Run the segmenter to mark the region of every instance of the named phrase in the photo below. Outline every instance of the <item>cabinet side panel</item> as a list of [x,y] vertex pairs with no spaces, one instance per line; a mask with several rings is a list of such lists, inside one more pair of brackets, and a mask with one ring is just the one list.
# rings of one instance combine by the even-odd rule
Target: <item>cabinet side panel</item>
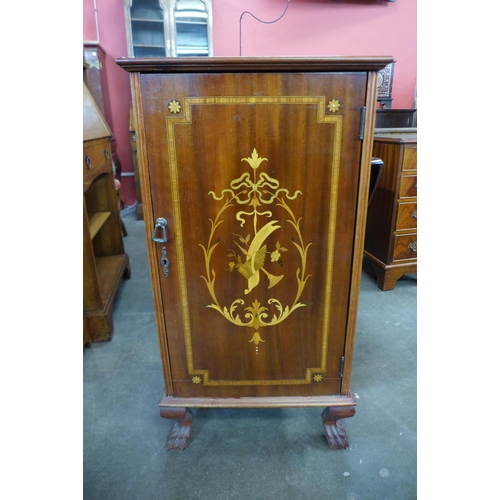
[[377,85],[377,73],[370,72],[367,79],[366,100],[366,115],[360,164],[360,174],[358,178],[357,194],[355,212],[356,216],[353,254],[349,292],[349,300],[344,355],[345,361],[341,389],[341,395],[347,395],[350,391],[350,382],[353,358],[361,277],[364,243],[365,237],[369,187],[373,144],[373,136],[375,121],[375,108]]
[[160,352],[162,363],[166,396],[174,395],[165,321],[165,311],[163,307],[162,294],[160,286],[160,272],[156,257],[156,249],[151,239],[154,228],[153,213],[148,155],[148,149],[146,145],[146,139],[140,74],[131,74],[132,110],[136,126],[137,158],[139,165],[141,192],[143,200],[143,208],[146,238],[151,280],[156,318]]

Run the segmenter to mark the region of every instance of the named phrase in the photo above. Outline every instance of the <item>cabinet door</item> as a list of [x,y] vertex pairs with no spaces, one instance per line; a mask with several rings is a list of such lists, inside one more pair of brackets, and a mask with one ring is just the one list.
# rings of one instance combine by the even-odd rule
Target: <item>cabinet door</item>
[[[159,272],[161,299],[169,356],[173,395],[183,397],[301,396],[339,394],[341,365],[346,332],[361,148],[358,136],[367,83],[366,72],[332,74],[148,74],[140,76],[153,224],[159,217],[167,220],[167,242],[150,246],[155,267],[169,260],[168,273]],[[154,236],[161,241],[162,228]]]

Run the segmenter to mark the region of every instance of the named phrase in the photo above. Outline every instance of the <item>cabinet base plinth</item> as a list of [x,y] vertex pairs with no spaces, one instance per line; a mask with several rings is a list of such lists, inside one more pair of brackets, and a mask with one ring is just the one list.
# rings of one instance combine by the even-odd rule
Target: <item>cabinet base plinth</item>
[[331,449],[344,449],[349,447],[346,433],[343,427],[337,420],[355,415],[356,400],[351,390],[348,395],[318,396],[258,397],[226,398],[180,398],[167,396],[164,392],[159,403],[160,415],[164,418],[177,420],[171,429],[165,449],[185,449],[189,440],[193,418],[193,414],[190,408],[291,408],[326,407],[322,414],[322,418],[328,443]]
[[397,281],[406,274],[417,274],[417,263],[416,261],[400,264],[385,264],[365,251],[365,254],[368,258],[375,272],[377,280],[377,286],[383,291],[393,290]]

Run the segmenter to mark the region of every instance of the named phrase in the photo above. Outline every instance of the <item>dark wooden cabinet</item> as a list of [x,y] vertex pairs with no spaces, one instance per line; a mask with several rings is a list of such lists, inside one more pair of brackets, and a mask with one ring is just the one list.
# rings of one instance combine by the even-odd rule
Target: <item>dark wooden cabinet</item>
[[347,448],[348,440],[338,420],[353,415],[356,403],[350,385],[371,160],[378,71],[393,60],[388,57],[365,58],[266,58],[120,59],[116,62],[131,74],[145,225],[165,385],[160,404],[161,416],[177,420],[168,439],[167,448],[185,448],[192,419],[191,407],[325,407],[322,417],[330,447]]
[[105,340],[111,340],[113,333],[112,308],[114,299],[123,278],[130,277],[129,259],[124,249],[117,193],[115,187],[112,165],[110,140],[111,132],[98,108],[87,87],[84,82],[83,87],[83,277],[84,345]]
[[417,272],[417,136],[416,132],[408,133],[401,132],[397,133],[384,133],[376,134],[374,140],[373,155],[382,159],[384,165],[368,210],[365,243],[365,254],[370,260],[376,272],[378,285],[383,291],[394,289],[397,280],[406,274],[413,274]]

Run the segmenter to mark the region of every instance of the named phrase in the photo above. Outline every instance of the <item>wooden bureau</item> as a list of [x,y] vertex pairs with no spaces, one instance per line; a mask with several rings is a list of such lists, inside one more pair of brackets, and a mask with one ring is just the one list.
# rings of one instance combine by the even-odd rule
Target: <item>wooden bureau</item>
[[417,132],[407,133],[401,132],[391,133],[376,133],[374,139],[373,156],[381,158],[384,163],[380,177],[368,210],[365,241],[365,254],[370,260],[376,272],[378,285],[381,290],[392,290],[399,278],[406,274],[417,273]]
[[114,181],[110,140],[111,132],[84,82],[83,90],[83,270],[84,346],[92,343],[111,339],[113,334],[112,308],[114,299],[123,278],[128,278],[130,274],[129,260],[124,248],[117,194]]
[[186,448],[193,417],[190,407],[323,407],[322,420],[330,448],[348,448],[347,435],[338,420],[354,415],[356,402],[350,387],[370,171],[378,71],[394,60],[390,57],[316,58],[210,58],[118,59],[117,64],[130,72],[136,129],[145,226],[165,388],[159,404],[161,417],[175,419],[166,448]]

